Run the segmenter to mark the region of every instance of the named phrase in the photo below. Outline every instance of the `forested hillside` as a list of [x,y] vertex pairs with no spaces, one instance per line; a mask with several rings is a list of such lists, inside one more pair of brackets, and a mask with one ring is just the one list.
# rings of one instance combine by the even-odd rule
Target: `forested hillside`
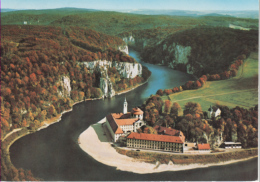
[[180,16],[158,15],[145,15],[125,13],[114,12],[108,11],[98,11],[85,9],[67,8],[60,8],[62,9],[46,10],[32,10],[9,12],[1,13],[2,20],[1,23],[5,25],[16,24],[20,25],[24,24],[24,21],[31,25],[43,25],[66,26],[73,26],[88,27],[94,30],[108,34],[113,35],[117,35],[122,33],[131,31],[148,29],[159,28],[177,28],[181,26],[185,26],[186,28],[191,27],[206,25],[221,27],[227,27],[231,24],[257,29],[258,27],[258,20],[254,19],[229,17],[221,16],[206,16],[198,17]]
[[258,48],[258,31],[253,30],[249,31],[236,30],[228,28],[212,27],[197,27],[199,28],[190,29],[178,32],[169,36],[162,41],[154,45],[145,47],[142,53],[142,57],[145,61],[156,64],[162,64],[200,76],[204,74],[213,74],[220,73],[227,70],[227,69],[235,60],[240,55],[247,55],[252,51],[256,51]]
[[[43,26],[2,26],[1,63],[1,108],[2,120],[1,124],[2,138],[6,133],[15,128],[30,126],[32,128],[38,126],[46,119],[54,116],[71,107],[72,103],[84,99],[101,97],[103,93],[99,87],[101,74],[99,70],[90,70],[78,63],[85,62],[99,60],[104,60],[135,63],[134,59],[116,49],[120,46],[125,44],[121,39],[96,32],[90,29],[74,27],[63,29],[59,27]],[[122,78],[116,69],[111,68],[108,72],[112,80],[114,86],[117,85],[116,90],[126,89],[129,84],[134,85],[144,80],[138,77],[133,79]]]

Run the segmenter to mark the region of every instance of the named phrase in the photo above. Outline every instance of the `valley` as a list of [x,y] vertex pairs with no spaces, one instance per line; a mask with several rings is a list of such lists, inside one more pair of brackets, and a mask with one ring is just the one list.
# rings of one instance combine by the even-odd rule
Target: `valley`
[[[254,156],[258,146],[258,35],[258,19],[255,18],[258,11],[228,11],[210,12],[165,10],[164,12],[148,10],[114,11],[105,11],[88,8],[58,8],[56,9],[30,10],[17,10],[11,9],[1,12],[1,139],[2,145],[1,180],[12,181],[56,180],[60,181],[91,180],[173,180],[171,176],[176,176],[176,180],[255,180],[258,170],[256,158],[239,163],[209,167],[202,171],[200,165],[190,168],[182,168],[187,171],[171,170],[168,164],[169,155],[152,156],[154,163],[165,161],[166,170],[157,169],[156,173],[142,173],[123,168],[119,170],[96,161],[89,155],[83,152],[78,144],[78,138],[83,131],[90,128],[108,114],[121,111],[122,100],[127,98],[130,107],[138,107],[142,109],[147,129],[157,125],[180,130],[186,135],[186,142],[209,143],[212,151],[219,151],[215,148],[219,142],[231,141],[241,143],[248,156]],[[212,118],[207,115],[210,106],[221,108],[222,112],[219,118]],[[146,153],[132,152],[129,160],[134,160],[140,155],[146,159]],[[236,171],[242,174],[246,167],[247,176],[237,175]],[[232,157],[242,159],[242,155],[234,153]],[[218,176],[227,169],[229,175]],[[110,146],[111,153],[117,152]],[[100,170],[105,171],[102,175],[98,174]],[[228,157],[224,156],[222,161],[226,161]],[[147,132],[143,128],[139,133]],[[192,110],[193,105],[197,110]]]

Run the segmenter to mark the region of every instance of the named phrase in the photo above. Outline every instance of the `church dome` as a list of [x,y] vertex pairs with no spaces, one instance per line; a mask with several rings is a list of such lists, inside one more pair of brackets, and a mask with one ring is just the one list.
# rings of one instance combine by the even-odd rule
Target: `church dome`
[[132,109],[132,114],[137,115],[143,115],[143,111],[141,109],[137,107],[136,107]]

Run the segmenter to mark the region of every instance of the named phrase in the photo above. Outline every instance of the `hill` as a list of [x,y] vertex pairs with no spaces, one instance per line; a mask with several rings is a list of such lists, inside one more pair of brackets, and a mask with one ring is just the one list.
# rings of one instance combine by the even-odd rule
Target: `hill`
[[191,16],[195,17],[202,16],[225,16],[231,16],[239,18],[249,18],[258,19],[259,17],[259,11],[255,10],[247,11],[197,11],[179,10],[161,10],[143,9],[133,10],[129,9],[127,10],[114,10],[117,11],[127,13],[139,14],[152,15],[162,15],[181,16]]
[[168,28],[172,27],[174,28],[182,26],[189,27],[199,26],[202,25],[206,25],[226,27],[230,24],[235,24],[240,26],[247,27],[253,26],[254,28],[258,28],[258,21],[251,19],[240,18],[221,16],[212,16],[208,17],[202,16],[194,16],[188,12],[189,16],[183,16],[182,11],[177,11],[180,13],[173,16],[167,15],[148,15],[138,14],[124,13],[109,11],[101,11],[84,9],[70,8],[60,8],[62,9],[39,10],[29,10],[10,12],[2,13],[2,25],[15,24],[22,25],[26,20],[28,24],[35,25],[43,25],[66,26],[82,26],[90,28],[95,30],[101,32],[112,35],[117,35],[122,33],[131,31],[158,28]]
[[229,67],[236,57],[242,54],[246,54],[257,50],[258,42],[258,31],[253,30],[249,31],[236,30],[228,28],[197,27],[199,28],[190,29],[178,32],[170,35],[158,43],[145,47],[142,53],[143,60],[155,64],[163,64],[179,70],[186,71],[197,76],[200,76],[204,74],[216,74],[225,71]]
[[117,65],[117,61],[121,65],[120,69],[124,69],[124,63],[129,64],[137,64],[135,60],[118,49],[126,44],[120,38],[109,36],[86,28],[72,27],[63,29],[59,27],[45,26],[2,26],[1,63],[1,87],[2,95],[1,99],[2,125],[2,138],[10,130],[21,127],[39,125],[46,118],[50,118],[70,107],[72,103],[83,99],[102,97],[104,91],[100,87],[102,78],[111,79],[111,86],[116,91],[127,88],[130,81],[132,86],[139,82],[143,81],[143,78],[127,78],[121,75],[119,68],[115,69],[112,65],[105,73],[97,66],[91,69],[87,65],[96,60],[105,60],[110,61]]

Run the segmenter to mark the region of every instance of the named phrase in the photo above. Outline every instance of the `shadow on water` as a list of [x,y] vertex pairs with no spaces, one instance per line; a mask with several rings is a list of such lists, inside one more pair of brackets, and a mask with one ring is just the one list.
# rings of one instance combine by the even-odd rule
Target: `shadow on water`
[[[109,142],[107,138],[107,133],[108,132],[104,131],[103,127],[106,127],[101,125],[103,124],[97,123],[90,126],[95,130],[95,132],[97,135],[100,142]],[[110,137],[109,135],[108,137]]]
[[[103,165],[81,150],[78,144],[78,136],[91,125],[102,119],[108,114],[112,112],[122,112],[124,98],[127,98],[129,109],[142,104],[146,98],[155,93],[160,88],[164,89],[181,85],[192,78],[193,76],[160,66],[150,65],[146,65],[152,72],[152,76],[148,83],[128,93],[116,96],[110,99],[83,102],[73,106],[73,111],[63,115],[61,121],[52,125],[47,128],[26,136],[16,141],[10,148],[10,155],[12,163],[18,168],[30,169],[35,176],[45,180],[74,181],[89,181],[93,180],[98,181],[115,181],[119,180],[140,181],[144,180],[149,181],[153,181],[158,180],[162,181],[209,180],[209,181],[216,180],[255,180],[257,177],[257,159],[229,165],[182,171],[157,173],[151,174],[135,174],[130,172],[120,171],[113,167]],[[130,55],[138,59],[138,54],[132,51]],[[162,74],[160,79],[163,79],[158,82],[158,75]]]

